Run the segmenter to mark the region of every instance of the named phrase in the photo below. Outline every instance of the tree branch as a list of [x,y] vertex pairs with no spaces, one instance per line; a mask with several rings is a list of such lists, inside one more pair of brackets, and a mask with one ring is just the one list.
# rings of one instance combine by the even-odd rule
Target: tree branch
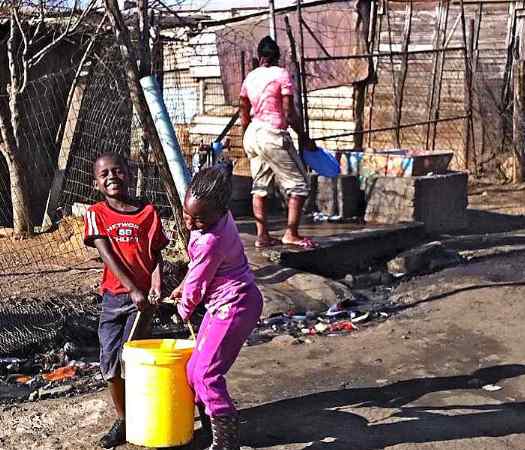
[[75,0],[75,3],[73,7],[67,23],[66,28],[59,36],[53,38],[52,42],[51,42],[36,53],[28,60],[28,67],[30,68],[36,65],[54,48],[65,38],[75,33],[79,26],[84,20],[87,16],[94,8],[98,0],[91,0],[86,8],[73,26],[71,26],[73,17],[76,9],[78,5],[78,0]]
[[21,35],[24,46],[22,53],[21,64],[22,62],[22,83],[19,89],[19,94],[22,94],[26,88],[28,77],[27,55],[28,51],[28,43],[27,36],[23,29],[20,19],[18,15],[18,9],[13,7],[13,16],[15,20],[17,26]]
[[34,44],[35,40],[39,33],[41,28],[45,22],[45,19],[44,6],[43,2],[40,2],[39,7],[40,5],[39,12],[39,20],[37,25],[34,31],[33,32],[32,36],[29,41],[29,46],[31,46]]
[[[103,25],[106,21],[108,17],[106,12],[97,27],[95,32],[92,36],[90,41],[80,61],[68,94],[65,111],[68,112],[71,106],[72,101],[77,83],[79,79],[84,65],[94,45],[98,35]],[[60,140],[64,130],[64,126],[63,125],[57,134],[57,145]]]
[[7,43],[7,51],[9,67],[10,76],[10,80],[9,93],[10,97],[17,91],[19,86],[15,56],[15,30],[16,27],[13,10],[11,14],[9,32],[9,37]]

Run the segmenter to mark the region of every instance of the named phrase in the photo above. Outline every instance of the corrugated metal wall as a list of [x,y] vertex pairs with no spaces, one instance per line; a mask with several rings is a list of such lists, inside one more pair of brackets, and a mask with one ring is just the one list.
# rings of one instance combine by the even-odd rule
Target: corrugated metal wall
[[[460,4],[437,2],[414,2],[413,6],[409,52],[420,52],[408,56],[400,121],[400,146],[404,148],[453,150],[455,154],[454,166],[464,167],[464,143],[466,106],[465,101],[465,57]],[[467,26],[470,19],[474,19],[476,38],[473,60],[474,73],[472,90],[474,131],[472,157],[481,171],[496,171],[508,156],[512,106],[504,99],[505,71],[508,66],[507,47],[511,32],[513,4],[481,2],[465,4],[465,15]],[[170,96],[178,96],[185,105],[172,101],[175,109],[183,109],[188,154],[202,142],[210,142],[219,134],[236,108],[225,103],[215,41],[214,28],[210,29],[185,41],[165,49],[165,55],[177,53],[177,63],[169,68],[165,61],[165,71],[176,70],[176,76],[165,73],[165,91],[168,103]],[[403,57],[398,52],[402,49],[403,33],[407,16],[407,4],[402,2],[380,2],[377,14],[373,51],[385,56],[375,58],[377,81],[367,87],[363,128],[375,130],[393,127],[396,122],[394,93],[399,83]],[[323,146],[330,149],[345,150],[355,148],[353,136],[322,140],[323,136],[337,135],[352,132],[356,127],[355,107],[357,91],[351,85],[309,92],[308,98],[311,135]],[[378,148],[396,147],[395,130],[387,130],[364,134],[363,145]],[[231,155],[240,161],[236,169],[245,175],[249,172],[241,145],[239,127],[234,127],[229,134]],[[435,125],[425,123],[418,126],[405,126],[437,119],[458,118],[440,122]],[[440,53],[431,51],[443,47],[447,49]],[[437,32],[437,24],[441,19],[441,31]],[[188,123],[186,117],[196,112]],[[182,123],[177,119],[178,111],[173,118],[175,122]],[[179,88],[169,87],[179,83]]]

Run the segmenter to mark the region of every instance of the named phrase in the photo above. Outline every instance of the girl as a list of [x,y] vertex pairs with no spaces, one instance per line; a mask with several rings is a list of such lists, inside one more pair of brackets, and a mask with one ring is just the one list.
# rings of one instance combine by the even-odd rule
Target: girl
[[199,171],[193,179],[184,200],[183,215],[186,227],[190,230],[189,250],[190,262],[187,275],[181,285],[172,292],[172,298],[176,299],[178,312],[183,320],[188,320],[198,304],[204,302],[207,310],[198,334],[196,345],[187,367],[187,378],[195,393],[196,401],[204,428],[209,428],[210,420],[213,440],[210,450],[238,450],[240,446],[238,413],[228,393],[224,377],[234,362],[243,344],[257,323],[262,310],[262,296],[255,283],[234,221],[228,207],[232,191],[231,180],[231,167],[220,165]]

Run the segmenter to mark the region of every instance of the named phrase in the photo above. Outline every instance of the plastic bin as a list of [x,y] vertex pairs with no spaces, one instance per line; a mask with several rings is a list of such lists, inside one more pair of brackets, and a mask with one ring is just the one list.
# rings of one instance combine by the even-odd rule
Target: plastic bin
[[125,366],[126,434],[127,441],[136,445],[159,448],[177,446],[187,444],[192,440],[194,425],[194,394],[188,384],[186,376],[186,366],[194,346],[194,340],[168,339],[133,340],[124,345],[123,358]]

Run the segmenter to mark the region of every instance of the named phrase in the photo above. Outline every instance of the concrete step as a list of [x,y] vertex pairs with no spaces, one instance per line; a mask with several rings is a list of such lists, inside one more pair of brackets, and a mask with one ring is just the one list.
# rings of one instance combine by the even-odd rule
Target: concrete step
[[[273,262],[288,267],[333,278],[340,278],[347,274],[366,271],[372,266],[382,264],[402,252],[422,242],[425,237],[424,223],[412,222],[399,224],[378,226],[368,225],[360,229],[340,230],[337,234],[331,235],[312,236],[321,245],[314,249],[303,249],[287,246],[273,247],[262,251],[263,255]],[[303,230],[306,236],[308,231]]]

